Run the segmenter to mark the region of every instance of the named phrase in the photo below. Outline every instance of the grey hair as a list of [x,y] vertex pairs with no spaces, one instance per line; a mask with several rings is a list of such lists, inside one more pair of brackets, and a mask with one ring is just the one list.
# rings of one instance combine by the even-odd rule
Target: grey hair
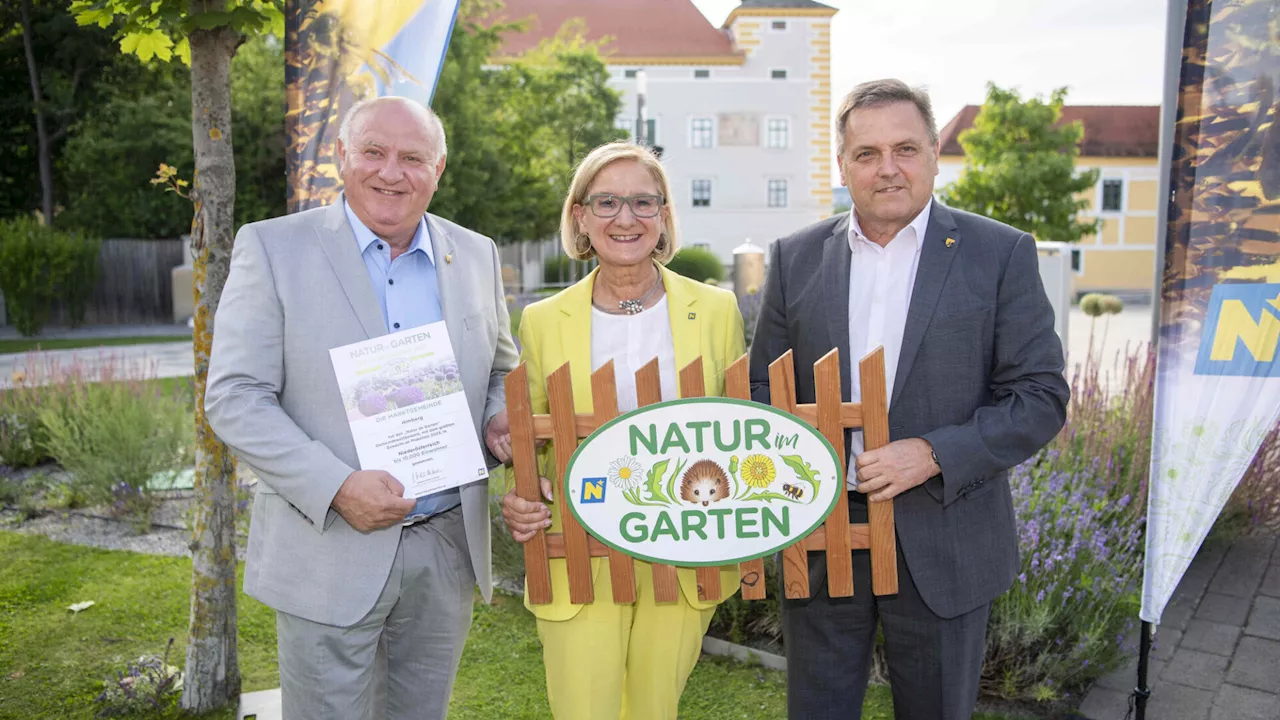
[[447,146],[445,132],[441,121],[434,111],[413,99],[399,96],[369,97],[358,101],[350,107],[344,116],[339,129],[339,140],[345,148],[349,149],[351,128],[358,116],[375,103],[388,100],[399,102],[405,105],[423,111],[427,119],[428,128],[436,138],[438,151],[434,162],[438,162],[442,158],[447,156]]
[[902,102],[912,103],[919,112],[927,127],[931,145],[937,147],[939,136],[930,98],[926,90],[922,88],[912,88],[899,79],[882,79],[861,83],[846,95],[839,107],[835,116],[835,130],[837,141],[837,155],[843,156],[844,150],[845,132],[849,115],[855,110]]

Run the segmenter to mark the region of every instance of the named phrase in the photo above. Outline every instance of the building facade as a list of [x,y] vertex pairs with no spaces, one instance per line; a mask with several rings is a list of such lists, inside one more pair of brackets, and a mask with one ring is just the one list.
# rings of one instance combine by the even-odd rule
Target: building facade
[[[1082,219],[1099,218],[1102,222],[1099,234],[1083,237],[1071,254],[1077,295],[1089,292],[1108,292],[1136,298],[1150,298],[1155,280],[1159,169],[1158,160],[1159,106],[1064,106],[1063,122],[1082,121],[1085,131],[1076,165],[1078,170],[1098,169],[1100,177],[1096,185],[1079,197],[1088,203]],[[964,153],[958,139],[960,132],[972,126],[979,106],[967,105],[940,132],[939,187],[958,179],[963,169]]]
[[527,19],[530,31],[506,38],[502,53],[513,57],[554,35],[566,21],[582,18],[590,40],[610,39],[602,50],[614,87],[622,93],[623,110],[617,125],[633,134],[636,130],[638,77],[642,70],[645,87],[645,142],[660,147],[679,215],[683,246],[704,246],[730,265],[733,250],[748,238],[761,246],[831,213],[831,154],[830,21],[837,10],[810,0],[744,0],[717,29],[687,0],[507,0],[503,14],[508,20]]

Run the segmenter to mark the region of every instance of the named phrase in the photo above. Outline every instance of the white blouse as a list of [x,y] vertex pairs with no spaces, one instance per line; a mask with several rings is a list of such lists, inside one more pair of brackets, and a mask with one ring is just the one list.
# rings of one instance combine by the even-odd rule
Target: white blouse
[[662,391],[662,401],[679,398],[674,352],[674,343],[670,325],[667,299],[665,295],[654,305],[635,315],[614,315],[592,307],[591,343],[593,372],[613,360],[619,412],[624,413],[636,409],[638,405],[635,372],[657,357]]

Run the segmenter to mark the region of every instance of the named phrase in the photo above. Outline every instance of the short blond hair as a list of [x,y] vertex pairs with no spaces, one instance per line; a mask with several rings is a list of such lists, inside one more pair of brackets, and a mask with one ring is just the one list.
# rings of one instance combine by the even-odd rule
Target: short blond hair
[[560,231],[562,245],[567,255],[575,260],[587,260],[596,255],[588,237],[579,227],[573,212],[575,205],[584,205],[592,182],[603,169],[614,162],[629,160],[637,162],[648,171],[659,187],[659,193],[664,199],[662,229],[659,240],[652,253],[653,260],[665,265],[675,254],[678,248],[677,218],[666,173],[658,159],[648,148],[627,141],[616,141],[595,148],[577,166],[563,206]]

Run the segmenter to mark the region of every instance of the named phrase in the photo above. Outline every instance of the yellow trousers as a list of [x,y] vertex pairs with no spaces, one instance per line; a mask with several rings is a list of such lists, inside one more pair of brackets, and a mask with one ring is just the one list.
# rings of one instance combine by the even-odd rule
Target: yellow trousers
[[537,628],[544,652],[548,698],[555,720],[675,720],[680,697],[701,651],[701,642],[714,613],[714,607],[701,610],[691,607],[681,591],[675,603],[656,604],[650,564],[636,561],[637,602],[628,605],[611,602],[610,575],[606,566],[596,575],[594,587],[596,602],[584,606],[573,618],[563,621],[537,620]]

